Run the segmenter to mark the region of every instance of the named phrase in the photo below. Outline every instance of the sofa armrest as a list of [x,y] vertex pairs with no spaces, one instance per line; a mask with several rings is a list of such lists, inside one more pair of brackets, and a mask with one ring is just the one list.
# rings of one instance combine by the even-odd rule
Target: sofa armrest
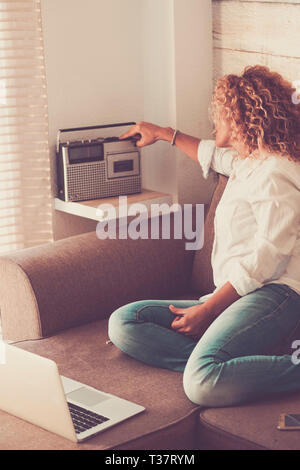
[[34,339],[52,335],[56,332],[107,317],[118,307],[135,300],[159,298],[170,299],[190,291],[190,281],[194,252],[185,250],[185,240],[141,239],[113,239],[99,240],[94,232],[57,241],[53,243],[19,251],[0,258],[0,303],[3,335],[4,339],[16,340]]

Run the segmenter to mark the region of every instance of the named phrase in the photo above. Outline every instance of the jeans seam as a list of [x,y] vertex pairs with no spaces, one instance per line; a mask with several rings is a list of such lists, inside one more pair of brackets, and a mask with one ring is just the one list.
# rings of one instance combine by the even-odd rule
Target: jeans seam
[[[143,306],[137,309],[136,312],[135,320],[138,322],[141,322],[149,324],[153,327],[153,326],[162,330],[167,330],[177,334],[186,338],[186,337],[187,336],[183,335],[172,328],[168,328],[158,324],[154,322],[146,321],[142,320],[142,322],[138,317],[138,316],[142,310],[150,306],[148,305],[143,305]],[[159,307],[168,308],[163,304],[159,305],[154,306],[156,307]],[[195,343],[195,347],[197,345],[198,341],[192,341]]]
[[[157,328],[164,331],[169,331],[175,334],[179,335],[184,338],[191,339],[192,339],[191,337],[183,335],[175,330],[171,328],[168,328],[153,322],[145,321],[142,323],[151,325],[151,327]],[[194,341],[194,347],[197,345],[197,341]],[[187,362],[189,358],[185,361]]]
[[[265,318],[269,317],[273,315],[289,300],[291,296],[290,293],[286,293],[285,296],[286,298],[271,312],[266,316],[263,318],[261,318],[253,324],[252,323],[251,328],[255,326],[265,319]],[[242,330],[238,332],[234,335],[225,343],[220,347],[218,349],[214,354],[215,357],[219,352],[222,349],[231,341],[243,332],[247,330],[247,329],[251,327],[249,325]]]

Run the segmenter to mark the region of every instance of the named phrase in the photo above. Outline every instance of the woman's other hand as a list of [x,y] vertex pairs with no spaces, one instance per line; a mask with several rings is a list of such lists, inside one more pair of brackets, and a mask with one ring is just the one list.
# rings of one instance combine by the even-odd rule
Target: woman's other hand
[[198,337],[202,335],[213,321],[229,306],[240,298],[240,296],[229,281],[220,288],[207,300],[203,303],[186,308],[177,308],[171,304],[169,307],[170,310],[176,317],[172,323],[171,327],[180,333]]
[[170,311],[176,316],[174,320],[171,325],[172,329],[180,333],[191,336],[197,337],[202,336],[211,323],[213,322],[214,318],[209,312],[204,304],[201,304],[186,308],[177,308],[171,304],[169,307]]

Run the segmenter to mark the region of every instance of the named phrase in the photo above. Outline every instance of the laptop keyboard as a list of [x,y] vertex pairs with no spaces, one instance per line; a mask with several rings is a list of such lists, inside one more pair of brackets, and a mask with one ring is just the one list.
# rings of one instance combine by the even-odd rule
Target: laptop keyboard
[[73,404],[68,402],[68,404],[76,434],[89,430],[92,428],[109,420],[110,419],[95,413]]

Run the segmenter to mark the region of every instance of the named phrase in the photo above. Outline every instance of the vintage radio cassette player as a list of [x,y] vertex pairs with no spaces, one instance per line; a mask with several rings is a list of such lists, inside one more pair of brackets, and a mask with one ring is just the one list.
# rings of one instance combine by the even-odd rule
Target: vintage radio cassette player
[[126,195],[141,192],[141,173],[140,152],[136,145],[136,139],[132,138],[121,140],[117,137],[101,137],[94,139],[61,142],[61,134],[66,132],[87,131],[98,129],[107,129],[117,127],[134,125],[134,123],[128,123],[104,125],[67,129],[59,129],[57,137],[57,169],[58,197],[65,201],[80,201],[96,199],[113,196]]

